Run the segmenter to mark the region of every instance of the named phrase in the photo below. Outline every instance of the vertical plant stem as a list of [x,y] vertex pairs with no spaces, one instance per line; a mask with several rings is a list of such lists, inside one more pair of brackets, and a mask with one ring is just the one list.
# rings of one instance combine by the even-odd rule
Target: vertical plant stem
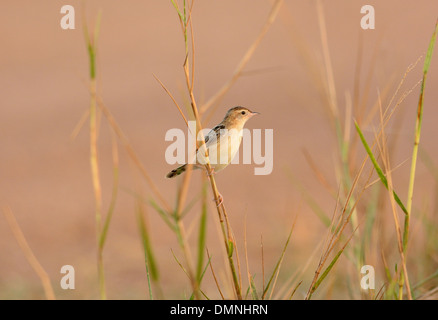
[[97,20],[96,26],[91,39],[89,36],[87,26],[84,25],[85,36],[87,41],[87,46],[89,58],[90,86],[90,111],[89,115],[90,119],[89,125],[90,139],[90,163],[95,202],[95,216],[97,243],[98,247],[97,260],[98,267],[99,289],[101,299],[106,299],[106,295],[103,262],[103,246],[100,246],[102,227],[102,196],[99,169],[97,143],[98,138],[97,119],[97,92],[96,69],[96,44],[100,23],[100,15],[99,13]]
[[98,246],[98,266],[99,288],[101,299],[106,299],[105,285],[103,261],[103,247],[99,245],[101,236],[102,224],[102,200],[98,161],[97,140],[97,129],[96,86],[96,79],[92,77],[90,87],[91,92],[90,115],[90,162],[94,193],[95,201],[95,215],[96,231]]
[[27,241],[12,211],[9,207],[3,208],[3,213],[19,245],[27,260],[38,276],[42,284],[45,294],[47,300],[55,300],[55,296],[51,281],[47,273],[38,260],[34,254]]
[[175,219],[175,231],[177,238],[179,244],[184,254],[184,256],[187,266],[187,273],[192,286],[193,292],[197,300],[200,298],[199,293],[199,284],[195,275],[192,261],[192,257],[191,253],[189,249],[187,238],[184,225],[180,214],[176,212]]
[[[191,75],[188,56],[191,53],[193,58],[195,53],[194,46],[193,26],[191,16],[193,1],[192,1],[187,18],[186,13],[186,4],[184,0],[184,15],[183,15],[174,1],[172,0],[174,6],[178,13],[182,27],[185,43],[185,58],[183,67],[188,91],[190,98],[192,109],[196,123],[195,141],[198,142],[197,136],[199,132],[201,143],[205,144],[205,139],[202,131],[202,127],[194,93],[194,76],[193,72],[194,68],[192,66],[192,73]],[[228,217],[223,203],[217,207],[218,216],[220,221],[230,268],[232,274],[233,282],[237,298],[240,300],[242,299],[241,289],[237,272],[234,264],[233,257],[234,240],[232,238],[230,227],[228,221]],[[210,179],[211,186],[216,204],[220,202],[219,197],[219,193],[212,171],[208,157],[206,153],[206,163],[205,167]],[[189,50],[187,33],[189,28],[190,25],[191,39],[191,52]],[[227,224],[227,228],[225,230],[224,221],[223,216]],[[194,57],[192,62],[194,65]]]
[[[408,197],[406,206],[407,208],[407,213],[405,217],[403,237],[403,252],[405,257],[406,257],[409,238],[409,233],[410,219],[412,211],[412,206],[414,186],[416,170],[416,164],[418,155],[418,151],[420,140],[423,114],[424,92],[427,75],[430,65],[432,55],[437,34],[438,30],[438,21],[437,21],[434,32],[430,41],[425,60],[423,70],[423,79],[421,84],[420,95],[418,104],[416,121],[414,142],[411,165],[409,182],[408,193]],[[404,277],[401,277],[400,282],[401,289],[402,289],[404,281]],[[399,298],[402,298],[403,290],[399,291]]]
[[148,226],[145,219],[141,199],[137,197],[137,222],[139,229],[143,247],[147,280],[150,300],[153,300],[153,294],[151,284],[151,280],[157,283],[159,276],[158,267],[154,256],[153,249],[150,238],[150,234]]
[[[196,274],[196,278],[199,283],[201,279],[204,257],[205,247],[207,228],[207,185],[203,183],[202,191],[201,210],[201,214],[199,230],[198,243],[198,258]],[[203,176],[203,180],[205,179]]]

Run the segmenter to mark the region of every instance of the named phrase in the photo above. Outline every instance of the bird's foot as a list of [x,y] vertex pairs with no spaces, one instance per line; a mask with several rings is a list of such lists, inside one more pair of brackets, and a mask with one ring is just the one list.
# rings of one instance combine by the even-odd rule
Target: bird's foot
[[212,201],[215,201],[217,207],[219,207],[223,202],[223,197],[219,192],[218,195],[217,199],[215,198],[212,199]]
[[209,177],[215,174],[214,168],[211,168],[210,174],[207,170],[207,177]]

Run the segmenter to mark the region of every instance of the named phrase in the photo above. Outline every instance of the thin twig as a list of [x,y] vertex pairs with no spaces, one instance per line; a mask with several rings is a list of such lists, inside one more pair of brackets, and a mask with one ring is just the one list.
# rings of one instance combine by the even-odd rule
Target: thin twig
[[40,280],[44,289],[45,295],[48,300],[55,300],[55,297],[52,285],[49,277],[47,273],[38,260],[34,254],[27,241],[12,211],[9,207],[3,208],[3,213],[5,217],[9,224],[11,230],[27,260],[36,273]]
[[187,119],[184,114],[179,105],[176,101],[173,96],[167,88],[158,77],[154,74],[153,75],[153,76],[156,80],[162,87],[169,96],[174,103],[177,108],[179,111],[185,122],[188,128],[188,123]]
[[233,74],[231,78],[223,85],[219,91],[210,98],[206,103],[202,105],[200,109],[200,113],[203,114],[211,107],[216,104],[210,114],[212,114],[217,106],[218,103],[222,98],[230,89],[242,74],[243,70],[251,58],[257,48],[276,18],[280,8],[284,0],[276,0],[272,8],[267,20],[259,34],[255,40],[248,49],[245,54],[240,61]]
[[97,96],[97,104],[107,119],[110,125],[113,129],[116,134],[121,141],[131,159],[138,168],[141,173],[150,186],[152,191],[155,195],[160,201],[167,211],[168,212],[172,212],[171,208],[151,178],[148,172],[144,166],[135,152],[131,144],[112,114],[103,102],[100,96]]
[[207,254],[208,258],[210,261],[210,267],[215,283],[218,290],[222,298],[222,300],[225,300],[225,298],[221,290],[215,274],[213,268],[210,255],[208,249],[205,250],[207,250]]

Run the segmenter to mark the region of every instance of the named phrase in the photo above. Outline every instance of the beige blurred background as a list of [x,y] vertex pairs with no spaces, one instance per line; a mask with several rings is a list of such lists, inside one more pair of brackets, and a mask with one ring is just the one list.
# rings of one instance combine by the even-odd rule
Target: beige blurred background
[[[64,299],[98,298],[94,206],[89,160],[89,132],[86,124],[74,141],[69,136],[89,106],[87,54],[83,35],[81,1],[2,1],[0,13],[0,204],[11,208],[37,258],[51,277],[57,298]],[[337,179],[334,167],[338,155],[335,136],[325,113],[325,107],[312,74],[304,63],[297,36],[302,38],[322,65],[323,57],[315,1],[287,1],[245,69],[252,72],[240,78],[220,103],[212,122],[219,122],[228,108],[240,104],[262,114],[248,123],[247,128],[274,128],[274,171],[265,177],[253,175],[254,165],[234,165],[217,175],[217,182],[226,203],[242,256],[244,220],[247,215],[247,241],[252,272],[261,275],[260,235],[264,237],[265,269],[272,270],[295,217],[297,222],[283,267],[283,273],[293,272],[307,260],[326,230],[310,209],[286,174],[291,171],[329,213],[333,211],[334,201],[313,174],[302,152],[304,146],[335,187]],[[173,203],[178,182],[163,178],[172,167],[165,162],[164,153],[169,143],[163,140],[169,128],[184,128],[184,123],[172,102],[154,78],[153,73],[164,83],[182,105],[187,100],[183,71],[184,45],[177,16],[170,1],[87,1],[85,8],[88,22],[92,24],[98,11],[103,11],[98,46],[98,77],[100,94],[124,131],[152,178],[169,202]],[[438,12],[438,1],[370,1],[333,0],[323,1],[329,45],[339,105],[344,110],[347,96],[353,94],[359,38],[363,38],[360,86],[362,91],[369,69],[373,68],[369,105],[375,102],[377,90],[389,85],[392,94],[408,66],[426,52]],[[200,104],[212,96],[231,76],[241,58],[259,33],[270,11],[273,2],[266,0],[195,1],[193,21],[196,50],[195,93]],[[152,197],[150,190],[120,145],[120,190],[104,254],[108,298],[146,299],[148,295],[143,253],[135,219],[135,200],[128,190],[135,190],[140,182],[146,198]],[[0,298],[45,298],[39,280],[24,257],[4,217],[0,214]],[[148,221],[162,279],[164,298],[182,298],[189,293],[189,282],[173,258],[170,248],[180,254],[175,237],[152,208],[147,208]],[[438,57],[435,53],[428,79],[421,145],[437,163]],[[403,122],[397,135],[398,146],[391,160],[396,165],[410,158],[419,87],[401,105],[404,116],[394,118]],[[107,124],[102,120],[99,145],[104,207],[108,208],[112,184],[111,140]],[[424,165],[419,162],[414,206],[433,199],[433,180]],[[207,244],[220,270],[222,261],[219,239],[216,233],[214,205],[210,203]],[[76,272],[76,290],[61,290],[59,286],[61,265],[74,265]],[[376,30],[360,29],[361,5],[373,4],[376,14]],[[60,9],[63,4],[73,5],[76,10],[76,30],[62,30]],[[409,174],[409,160],[395,173],[396,182],[403,186],[400,195],[405,199]],[[422,60],[407,78],[402,91],[408,90],[421,79]],[[209,274],[204,285],[214,298],[218,295]],[[200,172],[195,172],[190,189],[198,192]],[[187,217],[187,225],[197,218],[199,209],[198,204]],[[371,140],[373,129],[364,128]],[[190,236],[196,239],[196,227]]]

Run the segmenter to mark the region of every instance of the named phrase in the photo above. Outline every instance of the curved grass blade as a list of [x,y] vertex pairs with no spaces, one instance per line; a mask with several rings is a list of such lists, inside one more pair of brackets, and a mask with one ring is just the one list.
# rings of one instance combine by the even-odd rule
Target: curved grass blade
[[[380,179],[386,188],[388,189],[388,183],[386,178],[376,159],[363,134],[357,122],[355,120],[355,126],[358,133],[366,151]],[[393,193],[394,199],[406,215],[409,213],[405,207],[398,196],[394,190]]]
[[310,300],[313,293],[319,286],[326,277],[333,267],[341,255],[354,234],[357,229],[358,228],[356,228],[344,245],[337,253],[330,263],[315,283],[311,290],[311,291],[308,298]]
[[202,209],[200,221],[198,241],[198,252],[197,269],[196,278],[199,285],[202,279],[203,274],[202,269],[204,257],[207,229],[206,231],[207,221],[207,199],[206,201],[207,193],[207,186],[205,183],[202,190]]
[[275,275],[278,273],[280,266],[282,262],[288,245],[294,228],[295,222],[294,223],[289,234],[286,242],[283,249],[279,259],[269,280],[264,290],[262,295],[262,299],[264,299],[268,291],[273,280]]
[[[145,222],[141,205],[139,200],[137,207],[137,221],[139,228],[145,256],[145,263],[148,272],[149,270],[153,281],[157,281],[159,278],[159,274],[157,264],[154,256],[150,239],[146,223]],[[149,279],[148,275],[148,282],[150,287]]]

